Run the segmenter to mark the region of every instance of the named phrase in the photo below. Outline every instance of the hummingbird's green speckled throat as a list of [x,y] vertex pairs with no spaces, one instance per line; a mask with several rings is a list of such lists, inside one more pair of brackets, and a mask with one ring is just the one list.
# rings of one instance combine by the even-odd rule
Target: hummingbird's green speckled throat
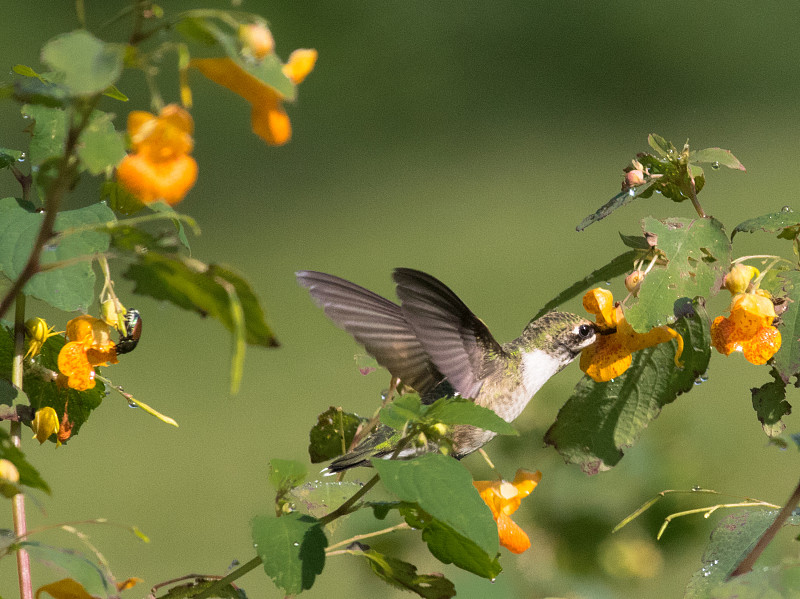
[[[513,421],[547,380],[576,358],[583,349],[595,342],[596,326],[586,319],[570,313],[551,312],[529,323],[518,338],[501,346],[487,328],[448,287],[432,276],[416,270],[399,268],[392,272],[400,305],[346,280],[325,273],[306,271],[296,273],[299,284],[307,288],[315,301],[333,322],[348,332],[390,373],[418,392],[426,404],[443,396],[457,394],[494,411],[507,422]],[[327,470],[334,472],[358,465],[369,465],[368,458],[392,455],[392,450],[385,445],[390,432],[379,429],[365,439],[351,452],[333,461]],[[460,458],[478,449],[496,435],[492,432],[466,425],[458,425],[453,430],[453,456]]]

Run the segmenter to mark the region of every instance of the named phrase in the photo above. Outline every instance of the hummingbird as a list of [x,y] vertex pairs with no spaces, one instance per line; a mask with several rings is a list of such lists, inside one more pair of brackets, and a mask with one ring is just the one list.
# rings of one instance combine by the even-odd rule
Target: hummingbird
[[[505,421],[510,422],[517,418],[538,390],[553,376],[575,359],[583,349],[595,342],[598,331],[595,324],[575,314],[553,311],[529,322],[519,337],[505,344],[498,343],[485,325],[449,287],[431,275],[410,268],[396,268],[393,273],[399,305],[356,284],[332,275],[314,271],[296,272],[298,284],[308,289],[314,301],[336,325],[348,332],[381,365],[408,387],[418,392],[424,405],[446,396],[460,396],[492,410]],[[399,438],[396,430],[380,425],[351,451],[333,461],[326,470],[331,474],[356,466],[369,466],[369,459],[375,457],[389,458],[395,453],[391,443]],[[479,449],[497,434],[469,425],[454,425],[452,432],[452,456],[459,459]],[[396,457],[412,457],[436,447],[414,448],[408,447]]]

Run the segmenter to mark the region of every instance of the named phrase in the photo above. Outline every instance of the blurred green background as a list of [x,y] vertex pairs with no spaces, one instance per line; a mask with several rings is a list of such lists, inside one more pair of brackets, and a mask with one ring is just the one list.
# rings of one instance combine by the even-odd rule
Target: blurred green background
[[[142,311],[145,331],[138,349],[104,374],[181,424],[174,430],[110,395],[77,437],[60,449],[27,441],[23,448],[53,488],[53,497],[33,495],[28,503],[30,528],[96,517],[138,525],[152,540],[148,545],[115,528],[84,528],[119,577],[140,576],[146,581],[123,596],[142,596],[159,581],[191,573],[223,574],[233,560],[250,560],[249,519],[272,508],[267,473],[271,457],[307,461],[307,430],[330,404],[370,415],[389,379],[378,374],[361,377],[352,358],[358,346],[326,319],[294,281],[294,270],[330,271],[393,298],[390,269],[403,265],[428,271],[449,284],[503,342],[516,336],[533,313],[557,292],[623,251],[616,232],[637,233],[643,215],[692,217],[692,207],[655,198],[640,202],[579,234],[573,227],[618,191],[624,167],[654,131],[679,144],[729,147],[749,172],[711,171],[700,201],[730,229],[747,218],[797,204],[799,12],[793,3],[532,2],[528,1],[244,2],[241,7],[270,19],[281,58],[297,47],[315,47],[321,57],[289,110],[295,135],[288,147],[268,148],[249,131],[249,105],[192,73],[199,182],[178,209],[195,217],[204,231],[192,244],[196,258],[233,265],[253,282],[283,347],[248,351],[241,394],[228,397],[229,337],[220,324],[131,294],[129,284],[118,281],[123,302]],[[438,563],[413,533],[400,533],[372,545],[395,550],[425,572],[442,571],[456,582],[459,597],[679,598],[690,575],[701,566],[702,547],[719,516],[680,518],[657,543],[654,535],[667,513],[716,502],[711,498],[670,499],[613,537],[612,527],[656,492],[696,485],[782,504],[796,485],[797,451],[770,448],[751,407],[749,388],[768,381],[768,370],[714,354],[709,380],[670,405],[615,469],[589,478],[542,444],[542,437],[581,374],[575,364],[546,386],[516,423],[522,437],[496,440],[486,449],[509,479],[518,467],[542,470],[543,482],[514,517],[531,535],[533,548],[519,557],[502,551],[503,573],[494,585]],[[5,0],[2,33],[6,74],[18,62],[41,69],[37,50],[50,37],[78,26],[70,1]],[[333,556],[308,597],[408,597],[374,578],[362,559]],[[118,86],[132,99],[126,106],[107,99],[103,108],[117,113],[120,130],[128,110],[150,106],[141,73],[128,72]],[[1,146],[25,148],[26,138],[17,105],[0,103]],[[99,33],[96,28],[125,3],[86,1],[89,26],[106,39],[124,40],[128,22]],[[737,236],[734,255],[790,250],[768,236]],[[264,575],[254,571],[240,582],[251,598],[282,596]],[[0,560],[0,596],[17,596],[13,559]],[[158,80],[167,101],[179,99],[171,57]],[[95,202],[96,181],[78,188],[67,208]],[[774,561],[797,547],[787,531],[763,559]],[[368,517],[334,530],[336,542],[374,525]],[[230,7],[226,2],[163,2],[167,13],[198,6]],[[478,479],[490,475],[479,456],[464,460]],[[69,534],[48,532],[37,539],[73,545]],[[19,194],[7,172],[0,181],[3,196]],[[728,300],[718,296],[709,306],[719,314]],[[39,567],[36,584],[52,580]],[[67,315],[51,323],[63,330]],[[622,298],[621,280],[610,286]]]

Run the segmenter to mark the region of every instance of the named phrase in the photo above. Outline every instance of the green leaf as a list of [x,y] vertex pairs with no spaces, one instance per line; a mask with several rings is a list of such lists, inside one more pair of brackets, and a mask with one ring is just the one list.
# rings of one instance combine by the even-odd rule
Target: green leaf
[[502,419],[493,410],[480,406],[465,398],[441,398],[426,408],[426,419],[433,420],[449,425],[471,425],[486,430],[492,431],[502,435],[519,435],[518,431],[509,423]]
[[307,472],[306,466],[299,462],[290,460],[272,459],[270,463],[269,481],[280,495],[289,489],[298,485],[305,479]]
[[622,191],[614,196],[594,213],[584,218],[576,228],[577,231],[582,231],[595,222],[605,218],[616,210],[626,205],[638,197],[648,197],[644,195],[653,188],[655,181],[652,180],[638,187]]
[[48,41],[42,49],[41,60],[63,77],[60,81],[73,96],[85,96],[103,92],[117,81],[122,71],[124,50],[122,45],[105,43],[83,30],[77,30],[70,33],[62,34]]
[[24,154],[22,151],[4,148],[0,148],[0,169],[7,168],[12,165],[24,159],[23,158]]
[[664,138],[657,134],[651,133],[648,137],[648,143],[662,158],[674,158],[677,154],[677,150],[673,144]]
[[[723,583],[739,563],[753,548],[761,536],[772,523],[778,514],[778,510],[762,509],[755,508],[732,514],[722,519],[712,533],[708,544],[702,558],[703,567],[694,574],[686,589],[686,598],[697,599],[708,597],[711,590]],[[791,516],[785,523],[794,526],[800,525],[800,516]]]
[[[169,589],[166,594],[160,595],[158,599],[187,599],[198,596],[202,592],[218,582],[216,579],[209,580],[204,578],[199,578],[190,582],[174,586]],[[225,599],[247,599],[247,596],[243,589],[237,588],[232,583],[218,590],[210,597]]]
[[131,264],[122,276],[135,282],[134,292],[163,301],[168,301],[184,309],[196,312],[202,316],[210,316],[218,320],[231,332],[235,332],[235,324],[231,309],[231,300],[225,288],[229,285],[233,287],[243,309],[247,344],[275,347],[279,344],[264,319],[264,315],[258,299],[247,282],[233,271],[218,265],[209,265],[196,260],[179,256],[171,257],[152,252],[138,256],[138,261]]
[[546,303],[536,314],[532,319],[536,319],[589,289],[617,277],[632,271],[634,260],[642,254],[636,251],[628,251],[616,257],[608,264],[594,271],[583,279],[578,281],[559,293],[556,297]]
[[652,249],[650,242],[644,235],[625,235],[619,232],[619,235],[624,245],[636,250],[641,250],[646,252]]
[[26,65],[18,64],[11,68],[14,73],[27,77],[39,79],[38,80],[43,83],[50,83],[50,81],[39,74],[30,67]]
[[364,486],[356,482],[323,482],[315,481],[296,486],[289,491],[287,497],[297,510],[317,518],[322,518],[337,508]]
[[786,394],[786,384],[774,367],[771,372],[774,380],[763,385],[759,388],[751,388],[753,406],[764,431],[770,438],[781,434],[787,428],[780,418],[791,413],[791,405],[785,400]]
[[[180,242],[187,250],[191,251],[190,245],[188,240],[183,222],[178,217],[171,219],[176,230]],[[177,215],[176,211],[170,205],[163,201],[159,201],[157,202],[152,202],[147,205],[148,209],[155,213]]]
[[788,383],[790,378],[800,373],[800,345],[797,341],[800,336],[800,271],[792,270],[779,273],[779,279],[783,281],[783,294],[788,300],[785,311],[781,315],[777,328],[780,332],[782,341],[781,347],[772,359],[772,364],[785,383]]
[[[101,184],[100,191],[100,199],[107,202],[111,209],[124,215],[130,215],[138,213],[145,208],[145,205],[135,196],[116,181],[105,181]],[[132,227],[128,230],[135,230]]]
[[681,370],[673,364],[677,341],[662,344],[634,353],[631,368],[612,381],[597,383],[587,376],[579,382],[569,400],[560,410],[556,421],[545,434],[545,443],[554,446],[567,462],[578,464],[585,473],[592,474],[609,469],[620,461],[626,449],[634,445],[643,431],[659,414],[663,406],[673,401],[681,394],[690,391],[706,371],[710,357],[710,336],[708,318],[702,305],[695,303],[682,306],[682,312],[688,314],[678,319],[674,326],[684,339],[684,351],[680,359],[684,364]]
[[370,461],[380,475],[383,485],[401,500],[415,503],[434,518],[450,526],[454,531],[472,541],[486,554],[493,556],[500,550],[497,528],[489,508],[483,501],[472,484],[472,477],[463,465],[451,458],[438,454],[428,454],[418,458],[406,461],[374,459]]
[[717,168],[721,166],[737,170],[746,171],[744,165],[728,150],[717,147],[714,147],[690,152],[689,157],[689,162],[695,164],[707,163]]
[[126,102],[130,99],[114,85],[110,85],[105,91],[103,95],[121,101]]
[[450,526],[438,520],[434,519],[423,526],[422,533],[422,540],[427,544],[430,551],[436,558],[446,564],[452,563],[460,568],[487,579],[493,580],[502,570],[498,560],[495,554],[489,554],[470,539],[458,533]]
[[715,599],[795,599],[800,588],[800,562],[784,560],[781,564],[770,566],[761,566],[757,569],[746,574],[738,576],[711,589],[707,595],[701,594],[703,598]]
[[675,302],[681,298],[698,296],[707,297],[715,290],[720,288],[722,281],[730,266],[731,247],[721,223],[711,218],[693,220],[673,218],[662,221],[647,217],[643,222],[644,234],[653,236],[667,264],[654,267],[642,281],[636,302],[625,313],[626,319],[637,332],[645,332],[656,326],[667,324],[672,321]]
[[417,574],[417,569],[414,565],[369,549],[359,553],[368,560],[373,571],[377,576],[392,586],[413,592],[426,599],[448,599],[457,595],[453,583],[440,574]]
[[408,422],[412,423],[421,421],[424,411],[420,398],[417,394],[407,394],[395,398],[394,400],[382,408],[380,412],[380,419],[381,423],[396,430],[403,430]]
[[265,572],[279,588],[283,589],[287,595],[297,594],[312,587],[316,578],[323,570],[325,563],[325,549],[329,543],[318,520],[309,516],[293,512],[280,517],[258,516],[252,520],[252,536],[257,553],[262,559]]
[[112,581],[107,578],[101,568],[95,563],[83,555],[72,550],[45,545],[35,541],[24,541],[18,544],[18,548],[27,551],[32,558],[46,564],[48,568],[64,572],[67,576],[80,583],[89,594],[100,597],[107,597],[116,596],[118,592]]
[[120,162],[126,154],[124,135],[116,131],[112,122],[113,115],[99,111],[94,111],[89,123],[80,136],[80,142],[77,152],[82,165],[90,174],[96,175],[108,172]]
[[0,459],[6,459],[12,462],[19,472],[19,484],[32,488],[39,489],[49,494],[51,493],[50,487],[41,476],[34,466],[28,462],[23,452],[13,444],[12,440],[8,432],[4,428],[0,428]]
[[369,420],[352,413],[345,412],[340,408],[331,406],[328,410],[319,415],[317,423],[312,427],[309,433],[309,454],[311,463],[318,463],[330,460],[346,453],[352,442],[358,427]]
[[[13,86],[13,97],[18,101],[25,104],[38,105],[52,107],[63,107],[68,102],[69,98],[67,91],[64,87],[53,83],[47,83],[43,79],[27,78],[15,80]],[[0,88],[4,97],[6,89]]]
[[29,148],[29,161],[32,166],[40,165],[50,158],[62,156],[67,130],[65,114],[63,109],[31,104],[24,104],[21,109],[22,117],[32,119],[34,123],[32,129],[32,136]]
[[780,233],[787,229],[793,229],[800,228],[800,215],[794,212],[790,209],[784,209],[779,212],[767,214],[744,221],[735,227],[731,234],[731,240],[738,232],[743,232],[752,233],[758,231],[762,231],[768,233]]
[[[24,292],[34,296],[64,311],[86,311],[94,299],[94,288],[95,276],[91,262],[86,261],[36,274],[24,288]],[[44,214],[32,212],[30,207],[13,198],[0,199],[0,270],[12,279],[16,279],[24,267],[33,248]],[[109,235],[88,230],[57,238],[46,247],[41,256],[42,265],[107,252],[109,244]],[[56,218],[54,230],[61,232],[78,227],[116,221],[113,212],[104,204],[95,204],[88,207],[60,212]]]

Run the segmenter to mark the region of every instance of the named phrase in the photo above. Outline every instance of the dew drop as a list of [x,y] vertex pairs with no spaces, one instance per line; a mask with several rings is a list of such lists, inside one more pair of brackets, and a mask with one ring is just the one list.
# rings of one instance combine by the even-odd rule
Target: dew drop
[[718,170],[720,167],[720,163],[717,161],[715,161],[711,163],[711,168],[714,170]]
[[138,407],[137,404],[130,400],[128,400],[128,406],[131,408],[136,408]]
[[787,205],[786,205],[781,208],[781,212],[788,213],[793,211],[791,207]]
[[293,545],[294,547],[298,547],[299,546],[299,542],[294,542]]
[[628,190],[628,195],[632,197],[635,196],[636,192],[636,188],[632,188]]
[[702,487],[698,485],[693,485],[695,486],[692,486],[691,490],[697,492],[695,491],[699,491],[703,488]]
[[26,160],[27,156],[26,152],[21,152],[19,159],[18,157],[18,162],[23,162]]

